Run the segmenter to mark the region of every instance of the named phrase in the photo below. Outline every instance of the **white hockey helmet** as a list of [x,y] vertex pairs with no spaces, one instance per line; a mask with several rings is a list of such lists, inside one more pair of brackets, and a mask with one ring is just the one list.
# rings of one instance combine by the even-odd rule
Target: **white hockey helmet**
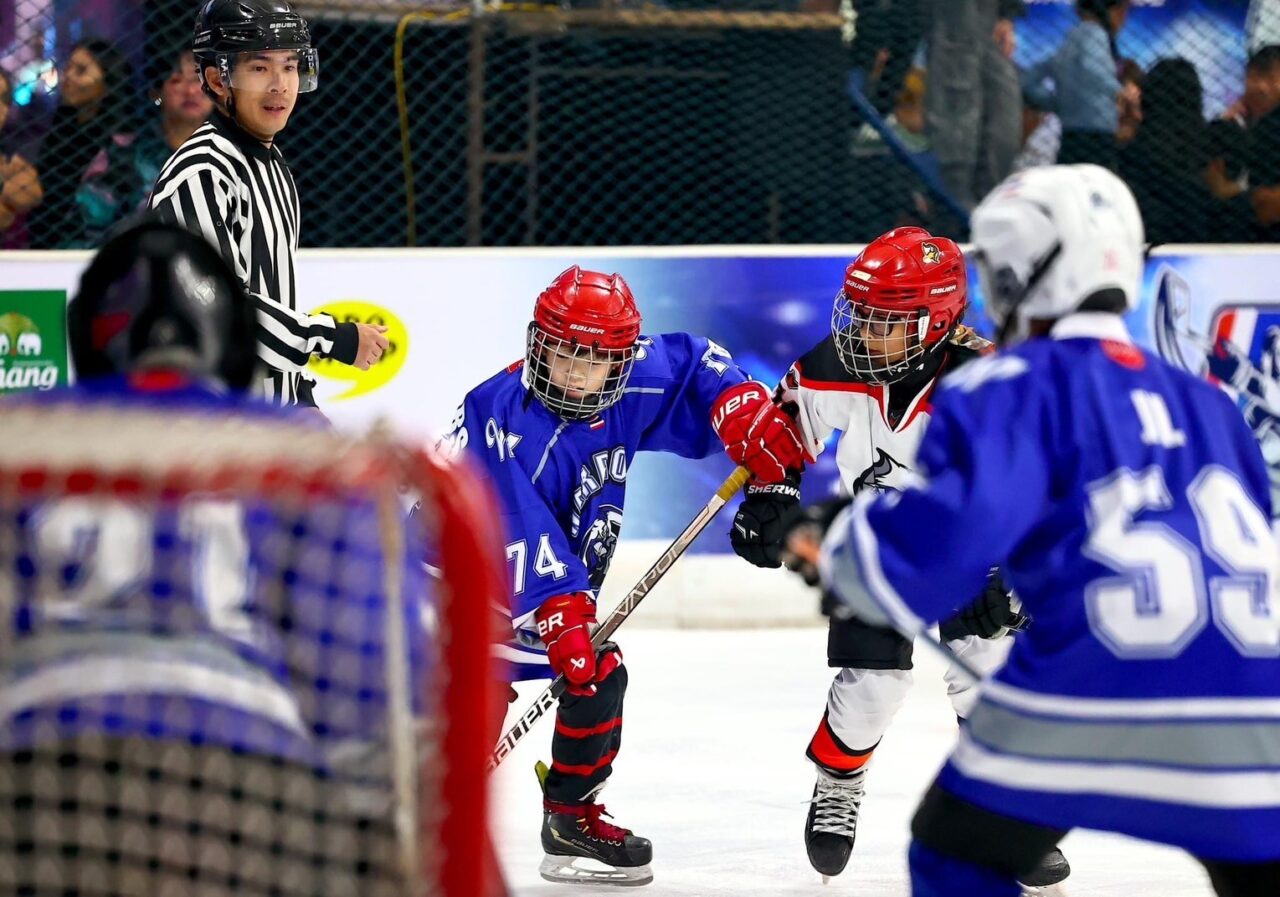
[[1095,164],[1035,167],[1011,176],[988,195],[973,212],[970,228],[974,259],[988,312],[1000,329],[1000,343],[1025,338],[1027,319],[1056,319],[1080,310],[1083,303],[1103,290],[1118,290],[1124,295],[1124,311],[1136,309],[1144,258],[1144,230],[1137,204],[1127,185],[1113,173]]

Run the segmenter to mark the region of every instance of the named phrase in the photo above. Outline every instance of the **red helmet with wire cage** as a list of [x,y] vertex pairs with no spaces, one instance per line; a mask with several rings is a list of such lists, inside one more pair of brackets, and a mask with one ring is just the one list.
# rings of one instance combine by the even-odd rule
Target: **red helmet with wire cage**
[[536,299],[533,321],[529,324],[524,381],[545,406],[567,420],[587,419],[618,401],[631,372],[641,325],[641,316],[629,286],[620,275],[586,271],[575,265],[558,276]]
[[950,239],[934,236],[920,227],[903,227],[888,232],[866,246],[846,270],[843,287],[835,298],[831,326],[837,353],[846,369],[864,383],[890,383],[905,377],[924,363],[929,353],[942,344],[960,322],[967,304],[967,271],[960,248]]

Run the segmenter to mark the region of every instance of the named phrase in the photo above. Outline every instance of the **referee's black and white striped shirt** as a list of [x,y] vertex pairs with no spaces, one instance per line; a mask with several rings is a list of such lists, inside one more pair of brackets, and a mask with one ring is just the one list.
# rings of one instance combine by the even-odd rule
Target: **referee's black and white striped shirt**
[[355,361],[359,339],[354,323],[337,323],[328,315],[298,312],[294,260],[299,240],[299,204],[294,180],[278,149],[266,147],[216,110],[171,157],[162,169],[153,188],[150,205],[163,218],[174,221],[206,237],[232,265],[258,305],[258,354],[270,370],[262,385],[265,395],[282,404],[315,405],[312,395],[313,379],[304,372],[311,356],[316,353],[348,364]]

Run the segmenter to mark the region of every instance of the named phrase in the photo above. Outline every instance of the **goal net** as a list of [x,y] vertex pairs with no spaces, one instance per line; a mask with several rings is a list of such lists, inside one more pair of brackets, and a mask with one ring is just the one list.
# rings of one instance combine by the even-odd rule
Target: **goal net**
[[[65,398],[0,406],[0,893],[208,897],[323,895],[485,895],[485,760],[490,748],[492,605],[504,595],[490,499],[471,473],[383,436],[355,439],[265,413],[257,417],[133,402],[111,406]],[[420,496],[421,513],[403,511]]]

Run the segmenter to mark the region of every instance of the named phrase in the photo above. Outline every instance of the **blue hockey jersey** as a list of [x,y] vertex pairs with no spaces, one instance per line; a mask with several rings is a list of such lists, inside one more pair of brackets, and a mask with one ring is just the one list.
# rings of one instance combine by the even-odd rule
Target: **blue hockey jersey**
[[[343,491],[291,503],[203,494],[137,503],[100,496],[9,498],[0,519],[0,582],[14,599],[0,620],[0,749],[14,749],[87,731],[206,743],[308,763],[364,779],[381,773],[357,758],[387,739],[384,568],[378,510],[371,498]],[[228,418],[235,418],[247,453],[260,437],[275,439],[275,457],[289,457],[288,444],[334,445],[339,440],[286,410],[189,386],[142,394],[110,380],[55,393],[16,397],[0,406],[0,418],[32,403],[78,416],[104,408],[117,415],[159,413],[159,421],[213,435]],[[425,665],[422,605],[429,593],[417,558],[421,555],[421,531],[409,533],[405,559],[405,624],[416,683]],[[150,461],[154,446],[109,451],[115,464],[132,450]],[[14,433],[9,441],[49,439],[44,431]],[[166,451],[157,464],[184,463]],[[227,462],[226,445],[211,464]]]
[[450,440],[456,452],[465,449],[491,481],[501,501],[512,583],[512,615],[521,647],[503,653],[515,666],[515,678],[549,677],[549,670],[531,621],[534,610],[548,598],[574,591],[595,592],[603,583],[622,528],[628,470],[636,451],[663,451],[698,460],[724,449],[710,424],[712,403],[721,392],[748,379],[726,350],[706,338],[676,333],[640,337],[631,375],[619,401],[589,420],[566,421],[546,408],[522,382],[523,363],[514,364],[470,391],[456,415]]
[[1223,392],[1134,347],[1117,316],[1084,313],[1058,321],[1052,337],[972,364],[944,382],[917,460],[924,479],[900,494],[856,501],[844,544],[834,531],[828,544],[828,574],[847,599],[873,601],[901,628],[912,631],[951,612],[950,596],[977,592],[990,566],[999,564],[1034,621],[984,690],[939,781],[942,787],[984,808],[1054,828],[1100,828],[1183,847],[1200,856],[1241,862],[1280,859],[1280,618],[1267,472],[1252,433]]

